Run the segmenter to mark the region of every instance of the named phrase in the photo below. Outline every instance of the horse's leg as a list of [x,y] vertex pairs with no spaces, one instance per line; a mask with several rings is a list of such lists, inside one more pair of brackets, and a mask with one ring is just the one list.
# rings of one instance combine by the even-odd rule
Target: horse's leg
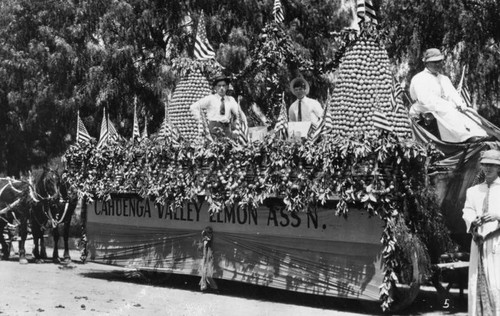
[[54,227],[52,232],[53,236],[54,243],[53,248],[53,254],[52,259],[54,263],[60,263],[60,259],[58,253],[58,243],[60,235],[59,232],[59,227],[57,226],[55,227]]
[[70,230],[71,216],[70,219],[64,222],[63,238],[64,242],[64,262],[67,263],[71,262],[71,259],[69,251],[69,232]]
[[32,222],[32,232],[34,247],[33,251],[33,255],[35,259],[35,262],[39,263],[41,258],[40,259],[39,242],[41,234],[41,230],[39,225],[37,225],[33,220]]
[[25,242],[27,237],[27,218],[23,218],[20,222],[19,229],[20,240],[19,241],[19,263],[22,264],[26,264],[29,262],[26,258]]
[[0,257],[4,260],[6,260],[9,258],[10,252],[10,248],[6,241],[5,241],[3,233],[6,226],[6,224],[2,221],[0,221],[0,242],[2,249],[2,257]]

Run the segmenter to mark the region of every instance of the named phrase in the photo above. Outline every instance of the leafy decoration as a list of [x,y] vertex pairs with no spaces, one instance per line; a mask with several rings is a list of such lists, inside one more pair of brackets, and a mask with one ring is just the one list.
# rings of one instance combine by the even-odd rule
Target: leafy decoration
[[[438,155],[434,148],[421,145],[410,140],[399,141],[389,134],[379,138],[361,137],[330,137],[315,145],[271,139],[252,143],[245,147],[238,146],[227,139],[217,137],[214,142],[196,143],[182,142],[178,145],[158,140],[145,140],[139,143],[119,142],[98,150],[94,144],[72,146],[65,155],[69,168],[68,180],[78,189],[80,195],[93,199],[108,199],[113,192],[134,192],[143,197],[155,198],[155,202],[168,205],[172,210],[180,207],[184,202],[204,196],[211,213],[219,212],[227,205],[239,204],[244,207],[256,207],[269,197],[276,196],[282,197],[288,211],[293,212],[305,211],[309,205],[317,203],[324,204],[328,200],[337,200],[336,214],[347,217],[351,206],[362,207],[372,216],[379,216],[386,222],[381,240],[385,270],[384,280],[380,292],[384,310],[390,308],[395,287],[398,282],[397,274],[404,274],[405,260],[411,262],[408,249],[414,246],[417,241],[429,242],[427,235],[437,236],[437,240],[444,245],[450,240],[439,216],[433,225],[423,224],[422,215],[433,202],[428,194],[419,202],[420,193],[425,191],[426,168]],[[405,238],[404,230],[410,231],[413,239],[409,243]]]

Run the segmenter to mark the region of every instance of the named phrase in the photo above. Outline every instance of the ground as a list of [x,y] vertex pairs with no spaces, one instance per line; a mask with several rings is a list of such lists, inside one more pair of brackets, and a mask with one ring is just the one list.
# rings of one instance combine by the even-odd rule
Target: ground
[[[81,264],[78,252],[72,251],[73,262],[67,265],[58,265],[50,263],[19,265],[16,254],[9,261],[0,261],[0,280],[1,284],[0,315],[176,315],[202,315],[206,316],[259,315],[287,316],[302,315],[369,315],[382,314],[377,303],[323,297],[289,292],[222,280],[217,281],[220,288],[220,293],[203,293],[199,291],[199,277],[162,274],[147,272],[141,273],[117,267],[93,263]],[[407,315],[466,315],[466,296],[460,300],[456,290],[450,297],[450,307],[443,306],[442,301],[431,287],[423,287],[413,305],[398,314]]]

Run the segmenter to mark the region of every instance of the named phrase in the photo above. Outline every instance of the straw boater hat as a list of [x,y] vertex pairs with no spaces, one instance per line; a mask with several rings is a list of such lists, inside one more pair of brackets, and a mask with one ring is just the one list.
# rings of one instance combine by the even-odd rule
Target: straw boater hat
[[440,51],[439,49],[435,48],[430,48],[425,51],[423,58],[423,62],[429,62],[440,61],[444,60],[444,56]]
[[500,151],[498,150],[490,149],[492,150],[489,150],[482,152],[480,160],[481,165],[482,164],[491,164],[500,165]]
[[212,86],[215,86],[218,82],[223,81],[225,81],[228,86],[232,80],[227,76],[221,74],[216,76],[212,79]]
[[290,89],[292,93],[296,96],[294,91],[294,87],[300,85],[302,85],[305,89],[305,95],[308,95],[310,90],[310,86],[308,82],[303,78],[301,77],[297,77],[290,82]]

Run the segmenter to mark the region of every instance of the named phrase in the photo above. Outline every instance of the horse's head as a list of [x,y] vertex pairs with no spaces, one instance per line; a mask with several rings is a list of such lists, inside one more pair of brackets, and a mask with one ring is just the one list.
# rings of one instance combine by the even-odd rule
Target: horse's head
[[60,199],[60,178],[59,174],[55,170],[48,168],[44,168],[35,174],[33,183],[36,193],[37,197],[42,200],[49,201],[54,201]]

